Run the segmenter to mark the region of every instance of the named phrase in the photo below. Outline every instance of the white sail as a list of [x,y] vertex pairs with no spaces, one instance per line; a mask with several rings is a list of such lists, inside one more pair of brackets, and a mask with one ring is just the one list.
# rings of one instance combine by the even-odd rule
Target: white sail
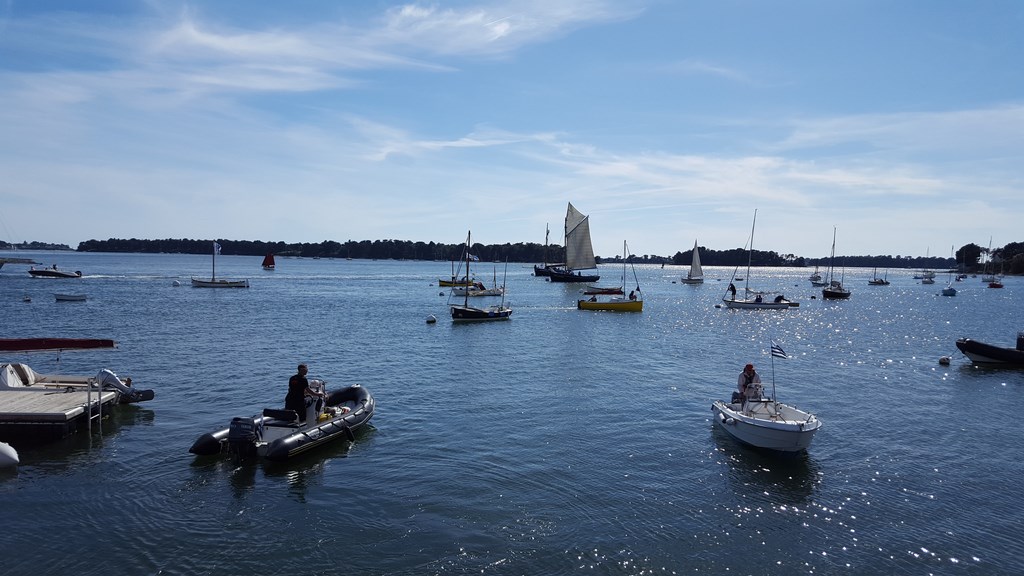
[[695,240],[693,251],[691,266],[687,277],[692,280],[698,279],[702,279],[703,277],[702,269],[698,250],[697,241]]
[[570,270],[592,269],[596,268],[596,260],[593,250],[589,226],[589,217],[580,212],[569,202],[565,221],[566,267]]

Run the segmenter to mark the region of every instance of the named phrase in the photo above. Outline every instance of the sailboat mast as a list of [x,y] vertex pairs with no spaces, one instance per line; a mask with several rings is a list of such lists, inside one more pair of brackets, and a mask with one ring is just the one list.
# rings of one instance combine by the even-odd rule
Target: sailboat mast
[[754,231],[756,223],[756,218],[757,210],[755,209],[750,238],[750,248],[748,252],[748,264],[745,279],[745,287],[744,298],[746,299],[749,292],[749,283],[750,271],[753,248]]
[[834,233],[833,242],[831,250],[830,262],[829,269],[829,284],[831,285],[833,279],[834,273],[834,257],[836,234],[836,227],[834,227]]
[[546,269],[547,265],[548,246],[549,240],[549,224],[546,222],[545,243],[543,253],[543,265]]
[[215,267],[217,248],[217,242],[215,241],[212,248],[212,264],[211,281],[215,280]]
[[468,307],[468,300],[470,288],[469,284],[470,280],[470,273],[469,269],[470,255],[469,251],[471,244],[471,231],[468,231],[465,251],[466,267],[466,285],[464,289],[465,296],[464,299],[464,305]]

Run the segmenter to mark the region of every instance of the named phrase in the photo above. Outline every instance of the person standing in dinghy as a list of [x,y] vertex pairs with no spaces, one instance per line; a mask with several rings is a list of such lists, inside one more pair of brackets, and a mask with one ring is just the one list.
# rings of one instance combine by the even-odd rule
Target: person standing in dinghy
[[285,399],[285,410],[292,410],[296,412],[301,423],[305,423],[307,408],[307,398],[323,399],[326,395],[322,392],[315,391],[309,387],[309,383],[307,378],[308,368],[306,364],[298,364],[297,373],[290,378],[289,383],[288,392]]

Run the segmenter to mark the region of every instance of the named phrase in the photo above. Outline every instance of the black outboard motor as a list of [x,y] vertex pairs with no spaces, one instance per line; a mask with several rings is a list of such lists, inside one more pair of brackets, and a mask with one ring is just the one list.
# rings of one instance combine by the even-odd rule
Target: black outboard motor
[[229,454],[240,460],[244,460],[256,457],[257,453],[257,441],[261,439],[262,435],[261,425],[252,417],[234,417],[230,423],[227,440]]
[[1019,351],[1024,351],[1024,332],[1018,332],[1017,338],[1016,349]]

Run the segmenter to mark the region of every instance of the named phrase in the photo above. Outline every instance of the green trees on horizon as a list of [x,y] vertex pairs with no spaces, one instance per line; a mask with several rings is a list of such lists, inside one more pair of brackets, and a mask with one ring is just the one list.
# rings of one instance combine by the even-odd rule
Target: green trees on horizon
[[[318,243],[295,243],[218,239],[223,254],[262,256],[270,252],[280,256],[335,258],[415,260],[459,260],[462,256],[463,245],[401,240],[349,241],[342,243],[328,240]],[[989,251],[973,242],[956,250],[954,258],[937,256],[923,257],[877,255],[837,257],[837,263],[849,267],[958,269],[967,272],[980,272],[988,262],[990,271],[1013,274],[1024,274],[1024,243],[1014,242]],[[79,243],[78,252],[180,253],[195,254],[209,254],[214,240],[204,239],[165,239],[153,240],[112,238],[107,240],[90,240]],[[545,247],[541,244],[529,242],[491,245],[472,244],[471,253],[483,261],[538,263],[545,261]],[[813,258],[767,251],[753,250],[750,263],[754,266],[828,266],[828,257]],[[742,248],[719,250],[699,247],[702,264],[709,266],[747,266],[747,251]],[[629,255],[628,261],[640,263],[688,265],[692,258],[692,250],[678,251],[670,257],[657,255]],[[71,249],[65,245],[30,242],[13,245],[0,240],[0,249],[21,249],[38,250]],[[562,246],[553,244],[546,249],[547,262],[562,261],[564,253]],[[621,255],[608,258],[598,258],[598,262],[621,262]]]

